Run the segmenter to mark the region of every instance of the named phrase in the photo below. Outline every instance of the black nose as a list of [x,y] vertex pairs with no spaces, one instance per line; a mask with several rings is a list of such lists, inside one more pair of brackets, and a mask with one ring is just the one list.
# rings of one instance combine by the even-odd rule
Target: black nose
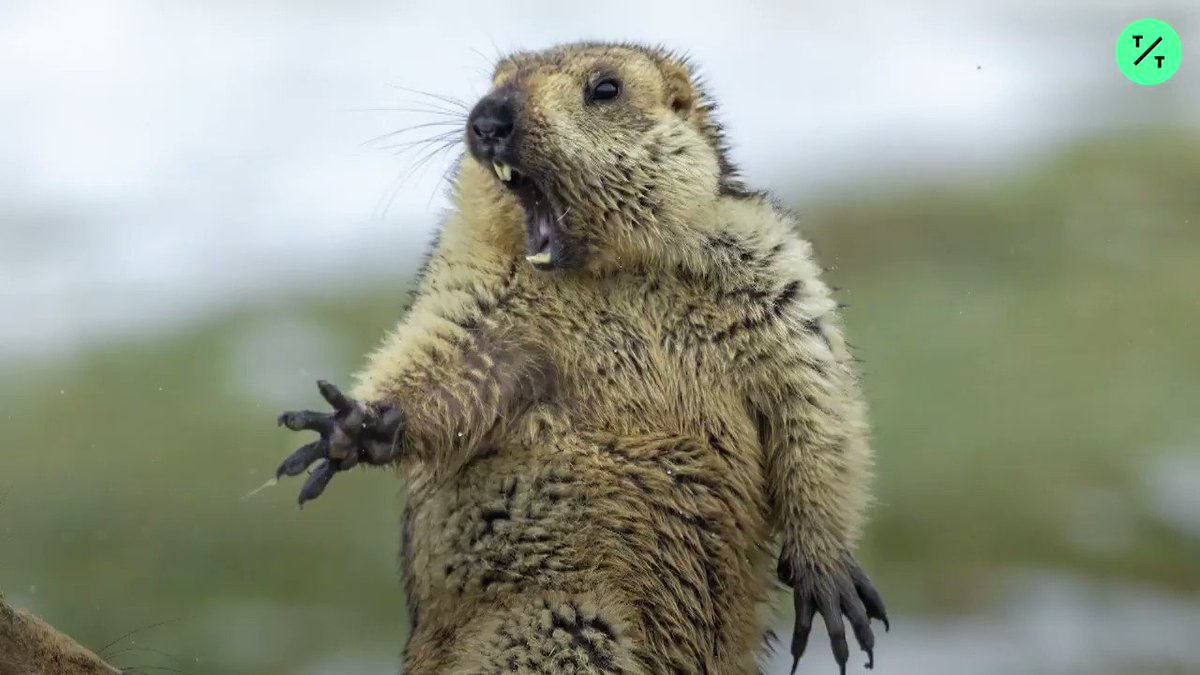
[[507,97],[487,96],[478,103],[470,114],[470,128],[475,140],[487,149],[494,150],[497,145],[510,139],[513,135],[515,123],[515,112],[511,99]]

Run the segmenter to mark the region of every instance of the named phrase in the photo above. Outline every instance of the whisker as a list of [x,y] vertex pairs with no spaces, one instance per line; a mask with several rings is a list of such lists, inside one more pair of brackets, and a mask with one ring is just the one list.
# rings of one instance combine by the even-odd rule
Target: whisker
[[424,91],[393,84],[394,88],[404,91],[417,94],[438,100],[466,111],[471,107],[465,102],[460,99],[451,96]]
[[126,647],[109,654],[106,658],[110,660],[114,659],[118,656],[129,653],[148,653],[163,656],[181,665],[186,663],[185,660],[168,652],[147,647]]
[[459,122],[445,121],[436,121],[413,125],[406,127],[371,138],[359,145],[365,145],[423,128],[442,127],[454,127],[459,128],[463,125]]
[[482,79],[490,82],[492,78],[492,72],[486,69],[476,66],[464,66],[464,68],[474,75]]
[[448,139],[441,139],[431,140],[418,146],[414,146],[397,151],[394,156],[398,158],[404,155],[414,153],[420,154],[440,145],[452,145],[460,142],[458,139],[450,138]]
[[430,137],[415,140],[399,142],[385,146],[380,146],[380,149],[391,149],[399,147],[405,147],[413,144],[435,139],[447,138],[454,136],[461,135],[464,131],[457,129],[442,131]]
[[491,72],[486,72],[484,75],[490,79],[492,73],[501,59],[493,59],[489,57],[477,48],[472,47],[470,50],[484,62],[484,66]]
[[408,181],[415,176],[420,169],[425,166],[435,157],[440,153],[460,142],[456,139],[452,139],[424,152],[399,179],[395,184],[387,201],[384,211],[384,216],[394,201],[399,192]]
[[435,157],[439,154],[455,144],[457,140],[448,140],[432,148],[423,154],[416,162],[410,173],[417,171],[424,167]]
[[379,149],[388,150],[407,147],[418,144],[434,140],[444,140],[454,136],[462,135],[462,130],[449,130],[441,132],[429,137],[418,139],[392,143],[388,145],[379,146]]
[[445,183],[449,189],[453,189],[455,183],[450,179],[451,174],[456,174],[461,167],[461,163],[463,156],[461,154],[451,162],[443,172],[437,183],[434,187],[427,202],[427,207],[431,205],[438,186]]
[[349,112],[408,112],[412,113],[440,115],[446,117],[463,120],[467,120],[467,114],[461,111],[429,107],[425,108],[399,107],[376,107],[374,108],[366,108],[350,109]]
[[413,141],[409,141],[382,146],[378,149],[385,150],[399,150],[403,152],[405,148],[409,148],[413,146],[431,142],[447,140],[453,137],[461,135],[460,131],[455,130],[441,133],[431,137]]
[[386,193],[380,199],[376,207],[378,216],[381,220],[386,217],[387,212],[390,208],[398,192],[402,174],[398,174],[392,181],[388,188]]
[[489,37],[489,41],[496,53],[495,57],[496,63],[504,59],[505,55],[493,38]]
[[[380,203],[380,217],[385,217],[401,191],[408,182],[423,173],[424,169],[445,152],[462,145],[464,128],[472,106],[462,99],[452,96],[399,85],[390,85],[393,89],[417,95],[413,100],[404,102],[398,107],[367,108],[363,112],[395,112],[432,115],[437,119],[388,132],[367,140],[362,145],[378,144],[382,141],[389,141],[380,148],[386,150],[391,150],[396,157],[406,156],[411,160],[392,182]],[[393,142],[388,140],[422,129],[433,129],[439,131],[425,138]],[[445,181],[450,169],[446,169],[438,183]]]
[[[434,184],[433,188],[427,201],[427,206],[432,203],[433,198],[436,194],[438,189],[443,183],[450,184],[447,176],[450,171],[454,170],[458,167],[460,155],[459,158],[452,159],[447,168],[443,171]],[[442,155],[447,151],[453,152],[456,144],[450,144],[438,149],[436,155]]]
[[440,147],[439,144],[453,144],[458,142],[452,139],[445,139],[440,141],[436,141],[420,146],[401,150],[394,154],[395,157],[400,158],[407,155],[411,157],[414,155],[418,157],[435,147]]
[[123,674],[131,674],[140,671],[161,671],[181,674],[182,675],[190,675],[187,671],[176,668],[164,666],[146,665],[140,665],[138,666],[131,666],[120,669]]
[[162,621],[147,625],[130,631],[113,640],[96,652],[97,655],[103,657],[105,651],[122,641],[138,633],[142,632],[171,623],[179,621],[179,618]]
[[413,174],[417,167],[415,161],[407,170],[403,170],[393,181],[384,200],[380,215],[381,218],[385,217],[404,185]]

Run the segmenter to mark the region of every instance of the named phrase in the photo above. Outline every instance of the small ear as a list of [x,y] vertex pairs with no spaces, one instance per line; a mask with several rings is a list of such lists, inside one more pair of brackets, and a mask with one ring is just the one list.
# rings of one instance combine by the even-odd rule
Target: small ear
[[689,118],[695,106],[697,94],[691,80],[690,74],[686,67],[674,61],[668,60],[661,64],[668,100],[673,110],[682,117]]

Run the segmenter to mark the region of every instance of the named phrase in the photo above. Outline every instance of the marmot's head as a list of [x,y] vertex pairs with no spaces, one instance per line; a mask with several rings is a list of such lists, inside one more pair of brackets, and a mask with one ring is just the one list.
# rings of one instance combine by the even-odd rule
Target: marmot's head
[[477,165],[472,172],[487,171],[497,199],[518,201],[524,214],[525,258],[542,269],[582,267],[597,270],[634,261],[676,244],[679,234],[724,191],[740,187],[725,156],[720,131],[711,114],[711,103],[703,96],[686,62],[662,50],[627,44],[581,43],[561,46],[544,51],[512,54],[496,66],[491,91],[474,106],[467,120],[467,147]]

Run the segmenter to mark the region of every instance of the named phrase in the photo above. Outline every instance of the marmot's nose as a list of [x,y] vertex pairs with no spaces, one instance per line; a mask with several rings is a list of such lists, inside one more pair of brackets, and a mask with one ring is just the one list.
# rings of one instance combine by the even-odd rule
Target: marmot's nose
[[489,96],[484,98],[475,106],[470,115],[470,128],[476,140],[482,145],[490,150],[494,150],[496,145],[507,140],[513,135],[515,115],[513,105],[509,97],[497,97]]

